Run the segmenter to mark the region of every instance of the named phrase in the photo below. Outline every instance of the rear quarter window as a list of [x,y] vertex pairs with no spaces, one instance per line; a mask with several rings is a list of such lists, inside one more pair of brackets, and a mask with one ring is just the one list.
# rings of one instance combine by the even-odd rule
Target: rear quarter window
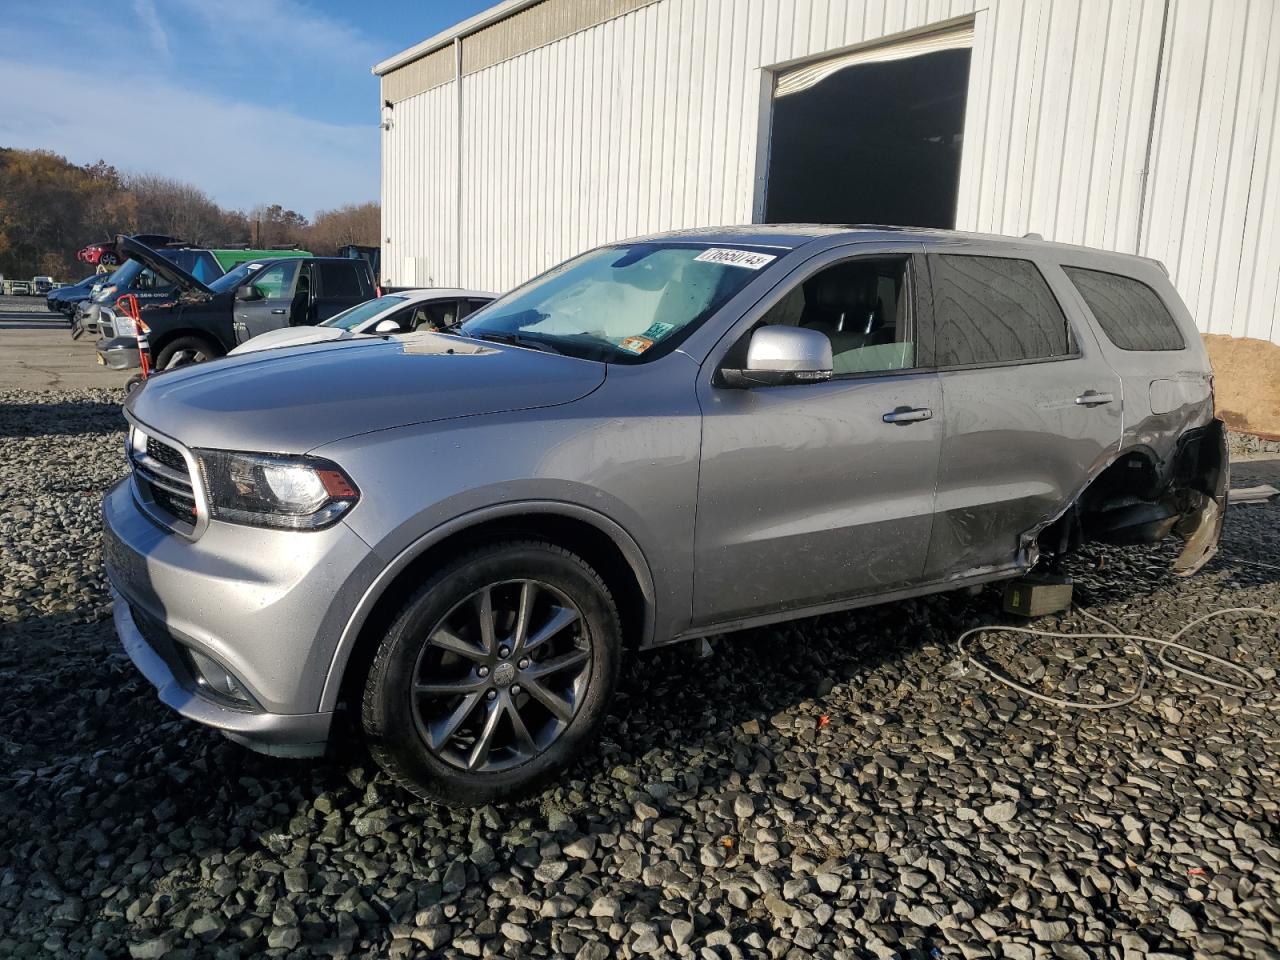
[[929,257],[934,296],[934,365],[948,367],[1044,360],[1075,355],[1076,347],[1067,319],[1038,267],[1029,260],[983,256],[942,254]]
[[1146,284],[1132,278],[1096,270],[1065,266],[1063,270],[1079,292],[1108,339],[1118,348],[1129,351],[1173,351],[1185,349],[1185,342],[1174,318],[1158,294]]

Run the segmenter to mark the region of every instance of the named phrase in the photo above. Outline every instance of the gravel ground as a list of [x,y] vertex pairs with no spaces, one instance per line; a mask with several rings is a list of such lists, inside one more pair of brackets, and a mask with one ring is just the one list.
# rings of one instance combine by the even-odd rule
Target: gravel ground
[[[955,595],[751,632],[718,644],[710,660],[679,649],[633,662],[601,746],[534,802],[455,812],[408,800],[353,747],[321,762],[278,762],[249,753],[165,710],[116,645],[99,568],[97,501],[123,469],[118,392],[0,394],[0,748],[0,957],[496,956],[651,957],[1105,957],[1280,957],[1280,712],[1274,690],[1280,638],[1273,620],[1220,621],[1187,639],[1250,665],[1265,679],[1265,693],[1244,699],[1156,670],[1147,696],[1119,712],[1065,714],[1006,693],[958,660],[954,639],[967,625],[1004,621],[997,594]],[[1220,558],[1193,580],[1175,580],[1164,571],[1173,551],[1090,550],[1076,559],[1077,602],[1123,626],[1159,635],[1216,606],[1280,606],[1280,502],[1233,509]],[[1045,690],[1098,699],[1133,675],[1119,643],[1096,640],[1028,643],[999,655]],[[1242,464],[1236,482],[1278,481],[1275,461]],[[1087,620],[1044,618],[1037,626],[1088,630]]]

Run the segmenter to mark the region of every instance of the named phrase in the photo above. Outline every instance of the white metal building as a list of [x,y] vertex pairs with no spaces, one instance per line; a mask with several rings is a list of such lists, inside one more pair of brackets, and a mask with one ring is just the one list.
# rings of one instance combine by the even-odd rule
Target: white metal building
[[1280,4],[1274,0],[510,0],[377,65],[382,101],[383,282],[506,289],[576,252],[607,241],[679,227],[770,220],[915,223],[1053,239],[1143,254],[1164,261],[1204,331],[1280,341]]

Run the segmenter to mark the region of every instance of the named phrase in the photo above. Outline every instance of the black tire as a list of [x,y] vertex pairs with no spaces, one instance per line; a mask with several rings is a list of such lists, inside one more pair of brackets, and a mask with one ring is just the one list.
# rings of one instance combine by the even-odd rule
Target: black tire
[[[480,804],[529,794],[575,758],[595,736],[611,702],[621,663],[621,630],[617,610],[606,584],[588,564],[571,552],[542,541],[524,540],[486,545],[444,567],[410,598],[377,648],[366,679],[362,703],[363,729],[373,757],[397,783],[415,795],[454,805]],[[488,593],[495,612],[490,640],[493,651],[509,650],[502,659],[473,659],[478,650],[463,657],[443,649],[430,638],[465,633],[452,625],[485,608],[478,598]],[[419,685],[462,670],[459,680],[479,698],[466,707],[463,695],[414,693]],[[519,658],[520,630],[509,601],[525,606],[524,583],[533,584],[525,622],[534,624],[527,657]],[[571,719],[553,713],[546,701],[547,689],[564,682],[568,670],[582,671],[569,680],[579,688],[554,700],[561,708],[573,701]],[[494,730],[487,742],[496,743],[510,731],[495,761],[490,748],[483,748],[487,769],[464,769],[468,745],[474,759],[485,730]],[[578,658],[584,666],[546,673],[546,684],[534,677],[552,664]],[[442,728],[458,730],[433,747],[427,741]],[[423,717],[429,706],[445,704],[434,722]],[[578,618],[559,628],[553,625],[576,612]],[[465,708],[469,712],[454,726],[448,722]],[[515,713],[524,736],[517,734]],[[535,639],[544,634],[556,641]]]
[[130,394],[145,382],[144,377],[140,374],[135,374],[126,381],[125,386],[126,395]]
[[[175,366],[183,366],[192,363],[204,362],[222,355],[221,351],[205,338],[197,336],[181,336],[169,342],[155,357],[155,367],[157,371],[169,369],[176,356],[179,361]],[[191,359],[183,359],[189,355]]]

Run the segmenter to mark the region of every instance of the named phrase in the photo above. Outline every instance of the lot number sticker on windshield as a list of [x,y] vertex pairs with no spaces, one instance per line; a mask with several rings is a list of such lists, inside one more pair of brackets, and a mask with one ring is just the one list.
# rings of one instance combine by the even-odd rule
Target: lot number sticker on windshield
[[724,248],[709,248],[694,258],[696,261],[718,263],[746,268],[757,271],[777,258],[776,256],[757,252]]

